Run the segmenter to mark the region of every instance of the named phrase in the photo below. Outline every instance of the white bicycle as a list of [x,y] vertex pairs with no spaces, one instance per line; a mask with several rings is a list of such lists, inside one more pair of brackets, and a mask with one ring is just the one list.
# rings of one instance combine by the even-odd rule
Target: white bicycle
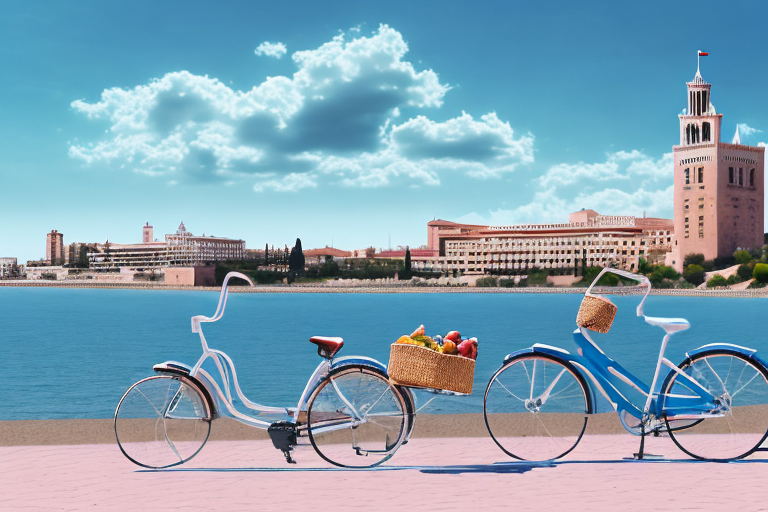
[[[223,352],[209,347],[202,329],[202,323],[218,321],[222,318],[227,301],[229,280],[233,278],[243,279],[253,286],[252,280],[240,273],[230,272],[224,280],[217,309],[213,317],[192,316],[192,331],[200,336],[203,353],[193,367],[173,360],[153,366],[156,375],[137,382],[124,394],[116,409],[114,425],[118,445],[125,456],[138,465],[150,468],[165,468],[182,464],[196,455],[208,440],[213,419],[226,415],[246,425],[267,430],[275,447],[282,451],[288,463],[294,463],[291,453],[301,438],[308,438],[315,451],[325,460],[337,466],[356,468],[374,467],[389,459],[410,436],[413,428],[415,411],[413,397],[409,389],[389,382],[386,365],[371,358],[358,356],[335,357],[344,344],[341,338],[316,336],[309,339],[317,348],[322,360],[313,373],[295,407],[269,407],[250,401],[240,389],[233,361]],[[240,411],[235,407],[232,389],[247,411]]]

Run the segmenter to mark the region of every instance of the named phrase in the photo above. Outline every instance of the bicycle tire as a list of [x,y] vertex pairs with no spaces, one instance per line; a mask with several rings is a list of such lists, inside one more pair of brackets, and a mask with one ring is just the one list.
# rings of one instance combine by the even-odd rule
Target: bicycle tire
[[[505,363],[491,378],[485,392],[483,408],[486,427],[493,440],[507,455],[520,460],[541,461],[558,459],[572,451],[580,441],[586,429],[589,414],[593,413],[590,389],[582,375],[568,362],[545,354],[527,353],[513,358]],[[543,397],[548,387],[549,393]]]
[[[675,425],[675,417],[664,413],[664,420],[671,439],[683,452],[696,459],[717,462],[726,462],[747,457],[758,449],[768,437],[768,370],[760,363],[738,352],[719,349],[714,349],[688,358],[678,366],[688,376],[695,375],[696,380],[715,397],[717,401],[726,405],[721,416],[696,420],[683,426]],[[673,371],[665,381],[664,394],[697,395],[682,381],[678,382],[678,374]]]
[[210,409],[203,393],[191,380],[179,375],[157,375],[139,381],[129,388],[119,402],[114,416],[114,429],[119,448],[128,459],[140,466],[155,469],[167,468],[187,462],[199,452],[208,440],[212,418]]
[[408,429],[409,418],[407,400],[399,389],[390,383],[385,373],[365,365],[347,365],[332,371],[314,390],[308,402],[307,413],[307,430],[311,444],[320,457],[333,465],[346,468],[368,468],[377,466],[392,457],[405,439]]

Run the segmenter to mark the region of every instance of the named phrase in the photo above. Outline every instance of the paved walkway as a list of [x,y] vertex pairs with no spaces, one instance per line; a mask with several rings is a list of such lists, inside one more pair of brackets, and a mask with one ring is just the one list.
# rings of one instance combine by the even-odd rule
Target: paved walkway
[[0,511],[111,510],[194,511],[289,510],[387,511],[408,510],[462,511],[475,510],[535,511],[608,510],[726,510],[744,512],[768,510],[768,459],[727,464],[705,463],[686,460],[668,439],[650,438],[646,444],[647,452],[666,455],[674,461],[626,461],[621,458],[637,450],[637,438],[627,434],[588,436],[566,459],[556,464],[530,464],[510,461],[489,438],[414,439],[397,453],[384,468],[360,471],[338,470],[327,465],[307,446],[296,450],[297,465],[288,465],[268,441],[211,441],[194,460],[174,470],[147,471],[127,461],[115,445],[23,446],[0,447]]

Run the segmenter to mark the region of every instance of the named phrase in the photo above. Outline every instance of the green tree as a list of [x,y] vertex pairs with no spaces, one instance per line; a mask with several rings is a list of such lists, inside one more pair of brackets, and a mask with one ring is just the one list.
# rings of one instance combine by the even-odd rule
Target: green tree
[[755,265],[753,272],[753,278],[757,281],[761,283],[768,283],[768,264],[764,263],[759,263]]
[[497,283],[496,278],[492,277],[483,277],[485,278],[481,278],[477,279],[475,286],[478,287],[496,287]]
[[724,287],[728,284],[726,279],[722,275],[716,274],[707,282],[707,288]]
[[266,245],[265,243],[264,260],[264,264],[265,266],[269,264],[269,247],[268,242]]
[[752,261],[752,256],[750,252],[745,250],[739,250],[733,253],[734,258],[738,264],[746,264]]
[[410,279],[412,274],[411,265],[411,254],[408,246],[405,252],[405,265],[403,273],[403,279]]
[[743,264],[738,267],[737,272],[738,276],[744,281],[752,278],[753,271],[753,267],[748,264]]
[[661,265],[648,275],[648,277],[654,288],[663,288],[672,286],[670,281],[675,281],[679,279],[680,275],[671,267]]
[[685,267],[683,274],[684,279],[692,284],[697,286],[703,283],[705,279],[705,271],[703,267],[697,264],[690,264]]
[[296,275],[301,274],[304,270],[305,262],[305,258],[302,249],[301,240],[297,237],[295,246],[291,249],[290,254],[288,261],[289,270]]
[[[582,279],[577,285],[589,286],[603,269],[602,267],[596,266],[591,266],[584,269]],[[619,279],[614,273],[605,273],[597,284],[599,286],[615,286],[619,284]]]
[[697,253],[692,253],[685,256],[684,260],[683,267],[686,268],[690,265],[698,265],[702,267],[704,266],[705,258],[703,254]]

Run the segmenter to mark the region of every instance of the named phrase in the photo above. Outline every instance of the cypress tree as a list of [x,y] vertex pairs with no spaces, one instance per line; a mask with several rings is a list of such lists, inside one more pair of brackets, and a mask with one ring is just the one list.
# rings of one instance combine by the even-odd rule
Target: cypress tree
[[264,259],[264,264],[265,266],[269,264],[269,257],[268,259],[269,253],[269,248],[268,244],[269,243],[265,244]]
[[301,242],[297,237],[295,247],[290,251],[290,255],[288,261],[289,269],[291,272],[298,273],[303,272],[305,263],[305,256],[304,258]]
[[406,279],[410,279],[411,275],[411,256],[410,252],[409,247],[406,248],[405,257],[405,263],[404,276],[402,276]]

